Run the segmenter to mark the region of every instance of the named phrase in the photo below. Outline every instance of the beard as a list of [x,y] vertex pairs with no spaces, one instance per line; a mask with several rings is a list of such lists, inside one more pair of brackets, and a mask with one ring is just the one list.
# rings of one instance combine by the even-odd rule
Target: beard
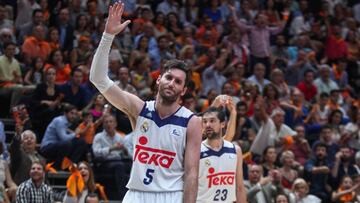
[[218,133],[212,130],[211,131],[209,130],[205,130],[203,134],[203,138],[204,137],[208,139],[216,139],[220,137],[220,133]]
[[176,90],[170,90],[174,93],[170,94],[168,94],[164,91],[169,90],[163,87],[164,86],[159,86],[159,94],[162,99],[163,103],[167,104],[171,104],[177,101],[180,96],[181,96],[181,92],[176,92]]

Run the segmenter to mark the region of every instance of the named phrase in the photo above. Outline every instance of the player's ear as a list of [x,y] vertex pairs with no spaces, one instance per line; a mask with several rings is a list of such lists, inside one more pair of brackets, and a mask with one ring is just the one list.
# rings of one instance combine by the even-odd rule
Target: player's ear
[[159,85],[161,77],[163,76],[161,75],[160,74],[156,80],[156,85]]
[[184,95],[187,91],[187,87],[184,87],[184,88],[181,94],[181,97],[184,96]]

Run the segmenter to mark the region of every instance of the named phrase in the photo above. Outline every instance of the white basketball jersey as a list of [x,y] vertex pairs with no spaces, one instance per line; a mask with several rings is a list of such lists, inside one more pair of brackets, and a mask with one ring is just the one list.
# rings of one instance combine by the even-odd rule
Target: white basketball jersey
[[201,145],[201,150],[199,170],[199,177],[198,188],[197,203],[224,202],[231,203],[236,201],[236,178],[235,178],[237,162],[237,158],[235,146],[231,143],[224,140],[223,145],[220,151],[215,151],[206,146],[205,143],[207,141],[203,141]]
[[155,101],[148,101],[145,104],[137,120],[136,127],[133,133],[134,152],[133,157],[133,161],[130,179],[127,186],[130,189],[153,192],[179,191],[183,191],[184,158],[187,126],[189,121],[193,114],[191,111],[184,107],[180,107],[174,114],[166,118],[161,119],[155,109]]

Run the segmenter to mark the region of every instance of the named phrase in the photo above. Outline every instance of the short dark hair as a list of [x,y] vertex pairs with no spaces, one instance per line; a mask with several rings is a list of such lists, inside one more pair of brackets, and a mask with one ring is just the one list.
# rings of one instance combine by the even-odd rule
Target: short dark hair
[[172,60],[168,60],[164,65],[161,71],[161,75],[162,75],[166,72],[171,69],[177,69],[181,70],[186,73],[185,83],[185,87],[186,87],[189,81],[191,76],[190,74],[191,72],[188,66],[184,61],[176,59],[170,59]]
[[326,124],[327,125],[323,125],[321,128],[321,131],[319,132],[323,132],[325,129],[329,129],[332,130],[333,129],[330,125]]
[[317,148],[320,147],[325,147],[323,148],[327,149],[327,145],[323,142],[317,142],[319,143],[315,143],[314,147],[313,145],[313,149],[315,152]]
[[238,109],[242,106],[245,106],[247,109],[248,107],[247,103],[243,101],[239,101],[236,105],[237,110]]
[[303,76],[305,76],[309,73],[313,73],[315,76],[315,72],[313,70],[309,69],[308,69],[305,71],[304,72]]
[[204,116],[205,114],[212,113],[217,113],[217,118],[221,121],[219,122],[224,122],[226,117],[225,113],[222,111],[217,107],[216,107],[210,106],[212,107],[209,107],[206,111],[201,114],[201,116]]
[[16,47],[16,44],[13,42],[8,42],[3,45],[3,46],[5,50],[8,46],[12,45]]
[[64,104],[63,107],[63,109],[65,113],[69,113],[71,111],[75,109],[77,110],[77,109],[74,105],[70,104],[66,103],[68,104]]
[[34,17],[36,13],[39,13],[37,12],[42,13],[42,10],[40,9],[34,9],[32,13],[32,17]]

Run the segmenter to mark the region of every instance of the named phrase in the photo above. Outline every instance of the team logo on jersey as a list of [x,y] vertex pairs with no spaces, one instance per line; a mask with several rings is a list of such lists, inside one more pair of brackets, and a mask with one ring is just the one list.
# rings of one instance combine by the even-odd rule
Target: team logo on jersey
[[206,159],[205,161],[205,165],[208,167],[212,166],[211,165],[211,163],[209,159]]
[[174,129],[171,131],[171,135],[180,136],[180,132],[176,129]]
[[145,133],[149,130],[149,126],[148,122],[145,121],[141,126],[140,128],[141,132]]
[[212,167],[208,169],[209,175],[207,176],[208,182],[208,188],[211,188],[212,186],[227,185],[233,185],[235,180],[235,172],[221,172],[215,173],[215,169]]
[[175,152],[167,151],[159,149],[147,147],[145,146],[148,142],[148,140],[146,136],[141,136],[138,143],[140,143],[135,146],[135,150],[134,161],[138,160],[141,163],[145,164],[158,166],[166,168],[170,167],[176,155],[176,153]]

